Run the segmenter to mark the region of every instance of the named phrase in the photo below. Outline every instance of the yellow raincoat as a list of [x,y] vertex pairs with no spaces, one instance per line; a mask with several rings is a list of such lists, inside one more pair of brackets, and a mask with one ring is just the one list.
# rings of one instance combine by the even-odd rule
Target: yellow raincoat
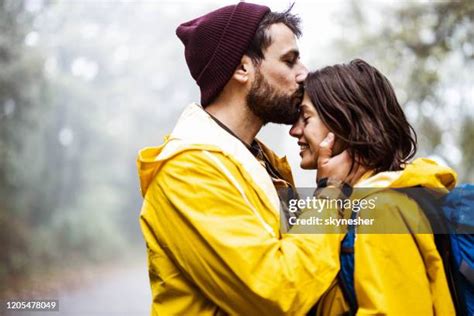
[[[199,105],[192,104],[184,111],[171,135],[161,147],[144,149],[140,153],[138,160],[141,188],[144,199],[140,220],[142,231],[147,244],[149,272],[152,291],[152,315],[304,315],[329,287],[335,278],[339,269],[339,253],[342,234],[280,234],[280,202],[273,184],[264,167],[257,161],[240,141],[221,128]],[[276,168],[291,181],[291,173],[285,158],[281,159],[274,156],[269,158],[274,162]],[[336,214],[337,210],[327,210]]]
[[[386,190],[386,188],[403,188],[419,186],[447,191],[453,188],[456,182],[456,174],[449,168],[440,166],[428,159],[417,159],[403,170],[396,172],[383,172],[361,180],[355,187],[362,188],[373,188],[367,196],[353,196],[353,198],[377,199],[375,210],[359,212],[361,218],[374,218],[394,227],[406,227],[408,233],[400,234],[371,234],[357,233],[354,245],[354,279],[356,296],[359,307],[356,315],[391,315],[395,316],[414,315],[455,315],[454,309],[441,259],[436,247],[433,234],[410,234],[409,230],[430,231],[429,222],[423,212],[415,202],[403,193]],[[318,315],[341,315],[350,310],[344,298],[339,283],[335,282],[318,304]],[[369,192],[355,190],[355,195],[359,192]],[[423,224],[426,228],[420,228]]]

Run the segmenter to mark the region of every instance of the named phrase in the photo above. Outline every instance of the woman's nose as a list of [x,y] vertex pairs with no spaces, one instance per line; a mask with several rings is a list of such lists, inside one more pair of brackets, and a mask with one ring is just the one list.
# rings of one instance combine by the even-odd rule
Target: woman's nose
[[293,125],[290,129],[289,133],[292,137],[299,138],[301,137],[303,131],[302,120],[299,118]]

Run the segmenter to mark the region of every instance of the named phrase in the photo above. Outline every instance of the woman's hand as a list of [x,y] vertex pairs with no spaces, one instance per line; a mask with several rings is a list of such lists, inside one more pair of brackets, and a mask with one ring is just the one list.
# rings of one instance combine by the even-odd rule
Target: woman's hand
[[317,175],[317,180],[324,178],[329,178],[342,181],[352,186],[367,172],[367,169],[356,161],[354,161],[354,165],[352,170],[349,174],[353,162],[353,158],[349,154],[347,150],[345,150],[341,153],[333,157],[331,157],[335,139],[334,134],[330,132],[322,142],[320,142],[317,163],[318,168]]

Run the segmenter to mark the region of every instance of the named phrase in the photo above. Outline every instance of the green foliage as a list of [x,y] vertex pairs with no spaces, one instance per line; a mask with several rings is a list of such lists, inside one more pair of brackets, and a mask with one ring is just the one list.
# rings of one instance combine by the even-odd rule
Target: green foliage
[[[139,210],[141,202],[135,164],[136,153],[142,146],[159,144],[166,132],[170,131],[179,112],[189,101],[198,99],[196,86],[188,74],[182,55],[182,46],[174,35],[175,27],[184,20],[192,18],[210,9],[199,3],[190,3],[185,7],[168,2],[166,6],[154,5],[146,1],[120,2],[66,1],[53,3],[33,9],[27,5],[36,1],[0,0],[0,244],[0,285],[9,277],[27,274],[68,262],[105,260],[124,255],[137,243],[142,246],[138,223]],[[350,35],[339,43],[339,51],[343,52],[342,61],[361,56],[385,72],[393,83],[410,119],[419,131],[422,155],[436,153],[455,166],[464,181],[474,180],[472,79],[473,65],[473,4],[466,1],[433,3],[386,9],[380,8],[378,17],[383,16],[383,22],[373,28],[368,8],[354,1],[349,15],[343,18]],[[462,153],[460,160],[451,154],[457,150]]]
[[[36,51],[25,46],[23,41],[31,22],[31,17],[22,10],[22,1],[0,1],[0,8],[0,124],[0,198],[3,207],[18,212],[27,212],[36,201],[33,197],[36,190],[30,187],[25,188],[24,184],[31,180],[39,182],[44,165],[42,158],[41,138],[44,131],[44,124],[40,118],[47,117],[48,107],[44,106],[46,98],[45,92],[46,84],[42,75],[42,57]],[[11,198],[19,194],[18,190],[29,190],[20,205]],[[32,162],[33,158],[38,167],[31,170],[26,169]]]
[[404,2],[378,7],[372,2],[352,1],[352,5],[340,21],[348,31],[348,36],[338,42],[337,47],[342,53],[341,59],[346,61],[359,56],[378,67],[392,82],[410,121],[419,135],[419,156],[433,155],[444,160],[459,173],[461,181],[473,182],[474,178],[472,163],[472,147],[468,141],[472,136],[469,125],[474,116],[474,106],[472,96],[474,81],[472,74],[474,70],[474,1],[447,1],[415,3]]
[[[0,241],[2,248],[0,255],[0,284],[21,275],[35,275],[44,269],[75,262],[93,262],[125,256],[133,251],[132,247],[143,246],[138,220],[141,203],[135,161],[138,150],[146,145],[157,145],[172,127],[179,111],[191,100],[196,99],[197,89],[189,77],[183,60],[174,56],[182,56],[182,46],[174,35],[174,28],[186,15],[190,18],[196,14],[195,9],[206,10],[205,6],[175,7],[171,3],[164,7],[146,2],[48,2],[43,6],[36,1],[0,0]],[[179,7],[181,15],[174,14]]]
[[463,151],[463,164],[466,168],[465,172],[468,174],[474,174],[474,140],[474,119],[472,118],[466,117],[462,123],[462,126],[460,132],[460,146]]
[[[85,84],[70,74],[69,52],[59,48],[55,52],[66,67],[52,77],[49,48],[30,39],[41,35],[40,19],[54,9],[47,6],[36,12],[26,11],[26,2],[16,1],[0,1],[0,239],[2,250],[0,256],[0,284],[9,279],[38,272],[43,267],[76,260],[102,260],[120,255],[130,244],[130,237],[123,233],[133,231],[120,226],[120,213],[131,213],[137,226],[137,210],[123,208],[130,205],[129,196],[133,196],[133,185],[128,196],[119,192],[117,182],[130,180],[131,176],[124,179],[117,176],[127,162],[121,161],[110,163],[115,148],[120,148],[117,141],[102,136],[101,122],[93,120],[101,110],[97,105],[97,93],[101,88]],[[55,33],[59,41],[69,40],[70,34]],[[74,50],[73,45],[68,43],[67,50]],[[90,141],[92,136],[97,142]]]

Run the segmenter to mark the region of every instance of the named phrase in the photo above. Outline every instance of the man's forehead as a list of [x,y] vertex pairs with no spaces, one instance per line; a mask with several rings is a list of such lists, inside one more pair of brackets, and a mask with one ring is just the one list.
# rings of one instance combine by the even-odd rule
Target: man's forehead
[[285,24],[281,23],[277,23],[271,25],[267,31],[272,41],[270,46],[266,50],[269,54],[282,55],[289,53],[295,53],[299,54],[299,51],[297,43],[297,38],[295,34]]

